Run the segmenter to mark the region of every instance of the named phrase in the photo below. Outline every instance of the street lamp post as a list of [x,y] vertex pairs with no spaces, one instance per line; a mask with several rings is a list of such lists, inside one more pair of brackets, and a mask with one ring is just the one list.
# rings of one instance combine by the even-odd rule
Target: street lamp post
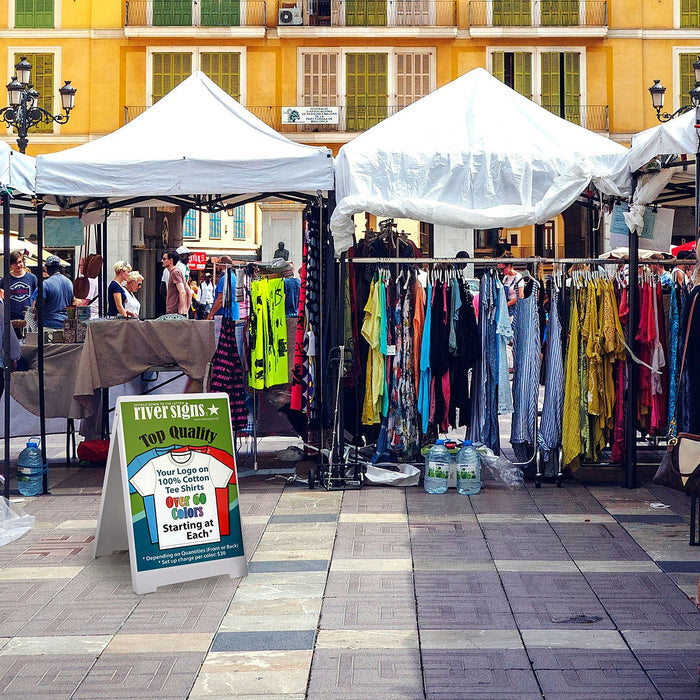
[[28,142],[27,136],[28,130],[42,123],[52,123],[64,124],[70,119],[70,113],[74,106],[76,90],[67,80],[59,90],[63,112],[54,116],[45,109],[37,105],[39,94],[34,88],[31,82],[31,72],[32,66],[27,60],[26,56],[22,56],[20,60],[15,66],[16,74],[7,85],[9,106],[0,110],[0,117],[7,125],[16,129],[18,135],[17,142],[20,153],[25,153]]

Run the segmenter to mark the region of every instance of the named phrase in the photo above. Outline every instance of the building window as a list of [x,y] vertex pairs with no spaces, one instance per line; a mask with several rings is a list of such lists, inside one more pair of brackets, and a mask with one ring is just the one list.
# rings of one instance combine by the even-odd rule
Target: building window
[[580,84],[580,55],[575,52],[543,52],[541,56],[541,106],[556,115],[575,123],[580,123],[581,115]]
[[547,110],[573,123],[582,124],[581,78],[583,57],[582,51],[545,51],[533,49],[528,51],[491,51],[491,71],[493,75],[522,95],[537,102]]
[[153,26],[192,26],[192,0],[152,0],[153,4]]
[[[340,106],[341,123],[339,128],[354,131],[366,130],[400,109],[428,94],[434,89],[434,54],[430,51],[392,51],[360,52],[345,50],[302,51],[300,58],[302,70],[300,105],[309,106]],[[340,94],[341,86],[345,86],[345,96]]]
[[530,0],[493,0],[493,26],[527,26],[531,24],[531,4]]
[[190,209],[185,216],[183,222],[183,238],[190,239],[197,239],[197,217],[194,209]]
[[[54,77],[55,55],[51,53],[14,53],[14,65],[20,61],[22,56],[26,56],[28,62],[32,65],[31,78],[34,88],[40,95],[37,106],[47,110],[50,114],[54,114]],[[48,124],[41,122],[33,129],[34,133],[54,133],[54,122]]]
[[491,71],[494,76],[523,96],[532,99],[532,54],[528,52],[516,52],[494,51],[492,55],[492,64]]
[[683,53],[679,54],[679,68],[680,106],[690,106],[690,97],[689,93],[695,86],[695,73],[693,68],[693,64],[700,59],[700,49],[696,53]]
[[221,239],[221,212],[211,212],[209,215],[209,238],[212,239],[217,240]]
[[245,240],[246,236],[245,217],[245,205],[237,206],[231,211],[232,223],[232,228],[233,238],[236,240]]
[[680,28],[691,28],[695,29],[700,28],[700,0],[680,0]]
[[151,53],[151,92],[153,104],[191,75],[194,71],[201,70],[229,95],[238,101],[241,101],[241,51],[205,51],[193,49],[185,51],[161,52],[155,51]]
[[15,0],[15,28],[54,28],[54,0]]

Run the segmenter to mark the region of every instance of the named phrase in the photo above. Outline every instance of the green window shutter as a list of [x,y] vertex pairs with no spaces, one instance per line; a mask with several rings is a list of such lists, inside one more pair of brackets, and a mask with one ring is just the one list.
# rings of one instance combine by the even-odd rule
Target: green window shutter
[[569,121],[581,125],[580,85],[580,54],[575,52],[566,52],[563,54],[564,72],[564,118]]
[[192,0],[153,0],[153,26],[192,26]]
[[492,53],[492,75],[501,81],[505,83],[505,53],[501,51]]
[[693,65],[698,59],[698,54],[680,54],[679,57],[680,64],[679,68],[680,84],[680,105],[685,106],[690,105],[690,97],[689,92],[695,87],[695,75]]
[[201,26],[240,26],[240,9],[239,0],[201,0]]
[[579,23],[579,4],[578,0],[542,0],[541,7],[541,24],[544,26],[577,26]]
[[558,116],[562,116],[561,109],[561,93],[559,57],[559,53],[551,52],[541,53],[541,106],[551,112]]
[[528,99],[532,99],[532,54],[528,52],[516,52],[514,55],[514,90]]
[[346,127],[348,131],[363,131],[378,123],[387,116],[388,99],[387,95],[388,71],[388,57],[386,53],[348,53],[346,57],[346,100],[347,106]]
[[236,100],[240,102],[240,54],[231,52],[208,52],[201,54],[201,70],[219,86]]
[[680,28],[700,28],[700,0],[681,0],[680,7]]
[[[54,113],[54,54],[50,53],[45,54],[21,54],[18,53],[14,55],[14,64],[16,64],[21,58],[24,55],[32,66],[31,77],[32,83],[40,96],[38,100],[37,105],[53,115]],[[53,133],[54,129],[53,122],[47,124],[42,122],[33,128],[36,133]]]
[[386,0],[346,0],[345,5],[345,22],[346,26],[386,26],[387,22],[387,4]]
[[175,52],[169,53],[153,53],[152,94],[152,103],[154,104],[166,94],[189,76],[192,72],[192,57],[190,53],[179,53]]
[[16,0],[15,7],[15,28],[54,28],[54,0]]
[[580,83],[580,54],[576,52],[546,52],[541,55],[541,106],[559,116],[575,123],[581,124]]
[[492,9],[492,22],[494,26],[531,26],[531,4],[530,0],[493,0]]

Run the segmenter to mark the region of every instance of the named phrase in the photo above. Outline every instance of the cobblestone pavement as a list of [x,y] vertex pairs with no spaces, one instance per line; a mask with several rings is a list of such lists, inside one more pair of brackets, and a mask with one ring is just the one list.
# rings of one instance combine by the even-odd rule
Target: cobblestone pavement
[[[124,552],[93,560],[92,550],[104,471],[96,468],[52,466],[51,493],[20,504],[36,518],[35,527],[22,539],[0,548],[0,696],[9,698],[254,698],[262,700],[405,698],[571,699],[576,698],[699,699],[700,611],[695,603],[700,572],[700,547],[688,547],[689,498],[650,484],[630,491],[616,485],[590,486],[569,482],[510,490],[488,489],[475,496],[429,495],[418,488],[366,487],[360,491],[329,492],[254,475],[241,480],[240,494],[249,575],[241,580],[219,577],[164,587],[141,597],[132,592],[128,557]],[[650,507],[653,501],[672,506],[663,510]]]

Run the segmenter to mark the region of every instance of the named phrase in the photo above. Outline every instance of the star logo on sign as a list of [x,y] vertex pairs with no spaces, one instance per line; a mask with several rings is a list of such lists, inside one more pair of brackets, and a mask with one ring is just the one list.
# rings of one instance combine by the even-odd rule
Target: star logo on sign
[[211,415],[218,415],[219,407],[213,404],[209,407],[210,416]]

